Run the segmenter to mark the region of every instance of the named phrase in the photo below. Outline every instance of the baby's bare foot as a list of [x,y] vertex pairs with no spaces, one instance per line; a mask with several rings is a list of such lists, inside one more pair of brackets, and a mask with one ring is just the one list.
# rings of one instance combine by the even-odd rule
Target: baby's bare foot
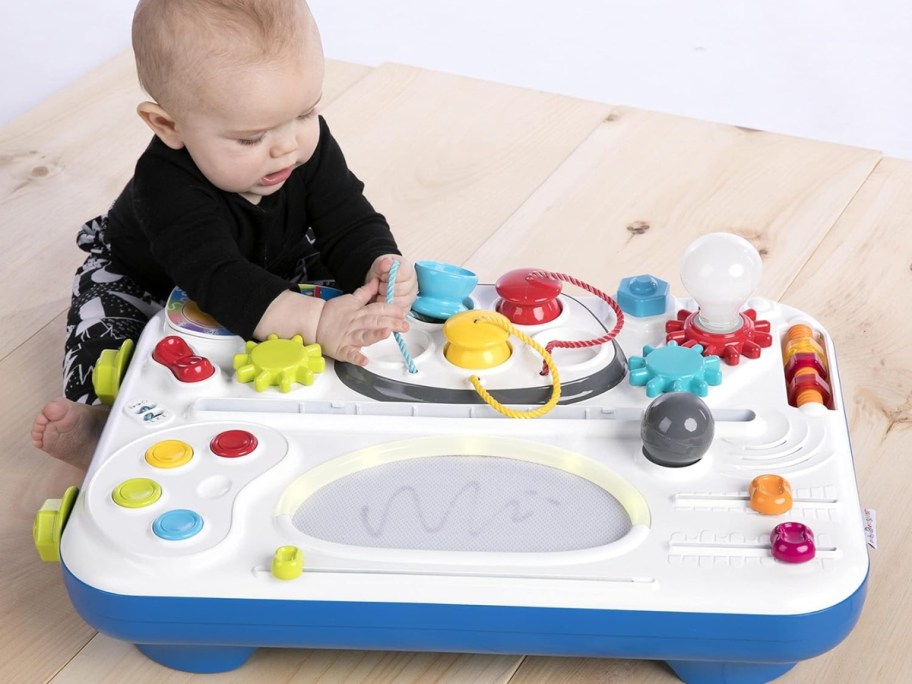
[[83,470],[87,470],[108,414],[107,407],[80,404],[64,398],[58,398],[48,403],[35,418],[31,433],[33,445],[58,459]]

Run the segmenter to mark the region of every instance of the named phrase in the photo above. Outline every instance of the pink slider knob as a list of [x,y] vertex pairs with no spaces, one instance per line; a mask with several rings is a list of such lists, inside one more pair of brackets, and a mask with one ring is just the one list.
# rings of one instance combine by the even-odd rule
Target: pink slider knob
[[770,537],[772,556],[778,560],[789,563],[802,563],[812,560],[816,554],[815,538],[811,529],[802,523],[794,522],[786,522],[778,525],[773,529]]

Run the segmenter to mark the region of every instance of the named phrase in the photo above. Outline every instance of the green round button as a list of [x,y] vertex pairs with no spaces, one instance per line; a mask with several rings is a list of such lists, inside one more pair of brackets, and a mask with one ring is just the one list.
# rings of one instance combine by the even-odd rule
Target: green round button
[[161,497],[162,491],[159,483],[147,478],[134,478],[125,481],[116,487],[111,495],[118,505],[128,508],[141,508],[153,504]]

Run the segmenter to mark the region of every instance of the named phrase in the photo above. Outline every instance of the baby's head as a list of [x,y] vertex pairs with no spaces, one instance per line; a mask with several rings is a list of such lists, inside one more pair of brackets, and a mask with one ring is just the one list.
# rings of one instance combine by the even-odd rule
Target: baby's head
[[318,32],[305,0],[140,0],[133,23],[133,42],[140,83],[155,101],[140,103],[138,113],[166,145],[174,149],[185,148],[207,179],[222,190],[241,194],[253,201],[277,191],[294,168],[308,161],[320,139],[316,108],[322,94],[324,61]]
[[132,36],[138,76],[141,86],[159,104],[174,115],[199,103],[199,98],[212,90],[217,94],[220,79],[231,79],[232,73],[247,66],[275,63],[299,53],[308,42],[320,41],[313,19],[305,0],[140,0],[135,11]]

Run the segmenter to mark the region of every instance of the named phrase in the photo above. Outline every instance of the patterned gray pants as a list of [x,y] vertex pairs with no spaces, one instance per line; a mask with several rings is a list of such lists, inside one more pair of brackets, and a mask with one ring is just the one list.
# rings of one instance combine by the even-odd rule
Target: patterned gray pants
[[83,225],[77,235],[77,246],[90,254],[74,276],[71,304],[67,319],[65,350],[63,366],[65,396],[73,401],[97,405],[99,401],[92,384],[92,370],[102,351],[109,349],[118,349],[126,339],[137,340],[146,323],[165,303],[142,289],[128,276],[114,271],[111,267],[110,249],[106,235],[107,216],[99,216]]

